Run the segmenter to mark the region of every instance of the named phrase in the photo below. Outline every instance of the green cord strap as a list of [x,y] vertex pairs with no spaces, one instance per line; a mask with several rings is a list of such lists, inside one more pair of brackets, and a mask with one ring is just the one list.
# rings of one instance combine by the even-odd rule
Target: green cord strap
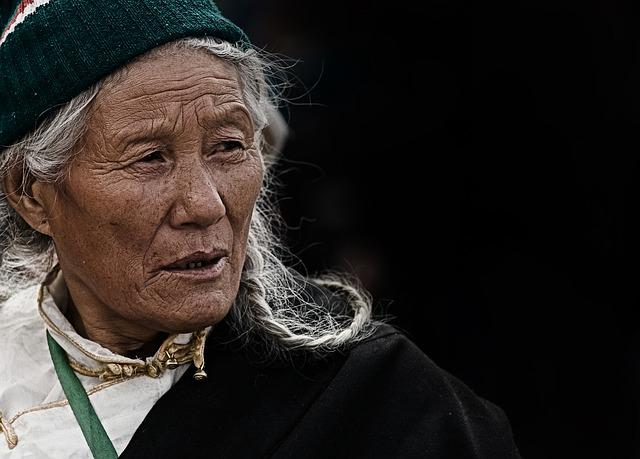
[[47,338],[49,349],[56,373],[76,419],[82,431],[86,441],[95,459],[113,459],[118,457],[114,447],[92,406],[84,388],[68,362],[66,353],[47,331]]

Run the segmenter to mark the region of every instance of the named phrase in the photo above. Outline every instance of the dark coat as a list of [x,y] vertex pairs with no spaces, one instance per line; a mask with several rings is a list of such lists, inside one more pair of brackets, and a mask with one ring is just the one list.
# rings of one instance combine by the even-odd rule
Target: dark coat
[[382,325],[372,337],[343,353],[336,353],[322,360],[290,364],[257,365],[249,353],[224,343],[224,332],[216,331],[207,341],[206,358],[207,381],[195,382],[189,372],[159,400],[138,429],[121,458],[304,458],[448,458],[455,459],[478,458],[496,459],[519,458],[508,421],[501,409],[474,394],[467,386],[437,366],[406,337],[392,326]]

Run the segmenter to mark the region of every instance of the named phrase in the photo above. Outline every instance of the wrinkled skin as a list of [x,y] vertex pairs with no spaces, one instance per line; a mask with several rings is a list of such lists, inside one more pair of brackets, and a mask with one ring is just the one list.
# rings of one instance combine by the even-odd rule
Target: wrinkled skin
[[[68,316],[79,332],[116,352],[126,354],[157,338],[163,332],[186,332],[219,322],[228,312],[238,291],[251,215],[262,183],[263,165],[254,141],[253,125],[242,96],[236,70],[226,62],[203,51],[182,51],[176,55],[157,55],[132,63],[124,74],[104,87],[92,106],[88,132],[62,186],[36,182],[32,188],[35,198],[41,201],[46,223],[38,229],[52,236],[72,302]],[[227,262],[217,278],[207,281],[191,279],[160,268],[185,256],[215,249],[225,253]]]

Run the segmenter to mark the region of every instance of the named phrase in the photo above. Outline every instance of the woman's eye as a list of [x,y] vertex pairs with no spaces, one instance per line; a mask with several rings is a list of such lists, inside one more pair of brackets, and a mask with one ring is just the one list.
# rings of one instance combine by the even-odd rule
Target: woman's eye
[[155,151],[141,158],[138,162],[144,163],[163,162],[164,158],[161,152],[159,151]]
[[224,141],[215,145],[212,151],[213,154],[220,153],[232,152],[244,149],[244,147],[242,143],[238,141]]

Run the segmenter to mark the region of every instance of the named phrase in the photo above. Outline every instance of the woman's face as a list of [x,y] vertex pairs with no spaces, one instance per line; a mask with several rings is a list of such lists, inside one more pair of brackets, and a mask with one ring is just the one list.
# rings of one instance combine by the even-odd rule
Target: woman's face
[[244,101],[237,73],[233,66],[201,50],[186,53],[151,57],[131,64],[125,72],[102,89],[94,102],[86,135],[62,185],[49,187],[44,193],[50,228],[65,279],[75,303],[84,302],[146,329],[169,332],[185,332],[218,322],[228,313],[238,291],[252,211],[262,183],[263,167],[254,139],[253,125]]

